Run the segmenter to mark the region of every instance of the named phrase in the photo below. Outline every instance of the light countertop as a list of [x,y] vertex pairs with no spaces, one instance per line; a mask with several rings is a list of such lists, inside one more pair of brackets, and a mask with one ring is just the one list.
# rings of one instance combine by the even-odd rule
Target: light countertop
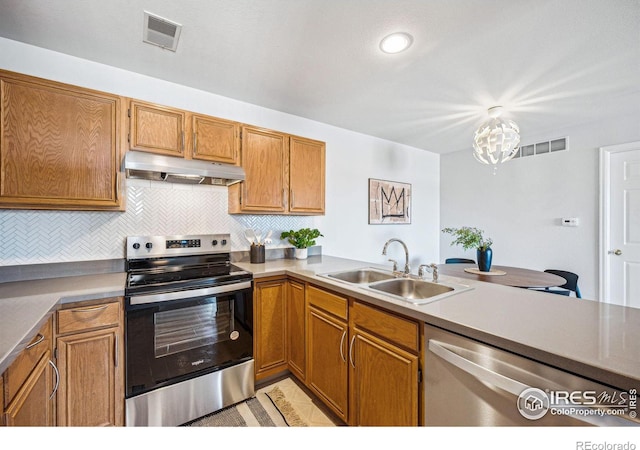
[[[389,267],[349,259],[320,255],[303,260],[279,259],[260,264],[234,262],[235,265],[252,272],[256,281],[269,276],[288,275],[385,308],[481,341],[486,343],[621,389],[640,388],[640,309],[630,308],[516,288],[440,275],[441,282],[467,285],[473,289],[427,304],[417,305],[380,294],[340,281],[318,276],[326,273],[368,267],[389,269]],[[125,273],[112,273],[101,275],[61,278],[0,284],[0,373],[5,370],[15,357],[33,337],[42,324],[60,303],[124,295]]]
[[369,263],[327,256],[313,256],[306,260],[283,260],[269,261],[265,264],[234,263],[253,272],[255,279],[269,275],[287,274],[373,304],[420,320],[585,377],[622,389],[640,388],[640,309],[630,308],[587,300],[460,278],[440,275],[440,281],[468,285],[472,290],[456,294],[428,304],[416,305],[371,292],[340,281],[318,276],[330,272],[367,267],[390,268]]
[[33,338],[59,304],[69,302],[89,300],[112,297],[123,296],[126,277],[125,273],[110,273],[108,274],[90,275],[25,281],[21,282],[0,283],[0,373],[2,373]]

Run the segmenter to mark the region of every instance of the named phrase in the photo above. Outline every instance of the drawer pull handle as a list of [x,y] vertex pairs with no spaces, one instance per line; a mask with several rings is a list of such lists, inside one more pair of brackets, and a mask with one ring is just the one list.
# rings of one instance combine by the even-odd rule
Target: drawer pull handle
[[38,340],[35,342],[27,346],[26,349],[29,349],[37,345],[42,342],[45,338],[43,334],[38,333]]
[[349,348],[349,359],[352,367],[355,368],[355,364],[353,358],[353,347],[355,340],[356,336],[354,335],[351,340]]
[[58,369],[53,361],[49,360],[49,363],[52,367],[55,372],[56,376],[56,381],[54,389],[49,398],[51,400],[57,391],[59,386],[60,378],[60,374]]
[[73,309],[72,312],[83,312],[81,313],[88,312],[94,312],[98,311],[103,310],[109,307],[109,305],[105,305],[96,307],[92,308],[78,309]]
[[347,334],[347,331],[345,330],[342,335],[340,345],[340,355],[342,360],[346,363],[347,361],[345,354],[344,356],[343,347],[344,341]]

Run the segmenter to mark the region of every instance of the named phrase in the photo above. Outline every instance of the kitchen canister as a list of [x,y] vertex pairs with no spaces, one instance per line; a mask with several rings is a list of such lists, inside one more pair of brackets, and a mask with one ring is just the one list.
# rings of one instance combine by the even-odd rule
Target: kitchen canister
[[250,247],[250,263],[264,263],[265,261],[265,247],[264,245],[260,245],[252,244]]

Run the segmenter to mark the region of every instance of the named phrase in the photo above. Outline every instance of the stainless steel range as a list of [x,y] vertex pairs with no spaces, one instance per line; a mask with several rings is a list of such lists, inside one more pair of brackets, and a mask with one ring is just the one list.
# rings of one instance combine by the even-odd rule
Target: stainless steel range
[[174,426],[182,424],[253,396],[254,390],[252,274],[230,264],[230,234],[206,235],[152,236],[128,237],[126,253],[127,284],[125,292],[126,344],[126,426]]

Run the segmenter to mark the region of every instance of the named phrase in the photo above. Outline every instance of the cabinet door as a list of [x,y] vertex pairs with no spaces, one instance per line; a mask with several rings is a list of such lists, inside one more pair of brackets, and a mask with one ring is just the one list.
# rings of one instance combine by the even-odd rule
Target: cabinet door
[[308,332],[307,337],[307,365],[306,382],[308,387],[317,395],[343,420],[347,422],[348,408],[348,370],[346,354],[348,328],[346,323],[313,307],[309,307],[307,319]]
[[7,369],[4,374],[5,381],[4,390],[6,397],[6,401],[10,402],[25,383],[34,369],[44,355],[51,352],[53,347],[53,316],[46,321],[37,334],[21,352]]
[[0,176],[0,207],[7,208],[96,210],[101,209],[119,209],[121,205],[119,187],[120,141],[120,98],[116,96],[35,78],[0,72],[1,97]]
[[181,157],[184,153],[185,143],[185,112],[179,110],[132,100],[129,108],[130,122],[129,149]]
[[306,340],[305,331],[305,288],[304,284],[291,281],[287,282],[287,312],[288,350],[288,362],[290,371],[301,380],[304,381],[305,377],[305,344]]
[[[286,212],[286,205],[285,192],[286,170],[288,166],[287,137],[283,134],[268,130],[264,130],[250,127],[243,127],[241,149],[241,164],[245,171],[246,177],[245,181],[229,187],[230,204],[230,212],[251,212],[282,213]],[[238,209],[233,209],[236,204]]]
[[349,355],[352,362],[350,383],[352,407],[351,425],[364,426],[417,426],[419,401],[418,376],[419,365],[418,356],[405,351],[393,345],[362,332],[352,330],[354,341]]
[[198,159],[224,163],[235,164],[239,164],[239,125],[238,123],[206,116],[196,115],[192,115],[191,123],[192,129],[192,159]]
[[121,346],[122,342],[121,328],[109,328],[70,335],[57,338],[58,362],[61,380],[58,392],[58,426],[123,426],[122,412],[124,397],[123,383],[124,371],[124,361],[122,361]]
[[324,214],[325,210],[325,143],[292,136],[290,140],[290,150],[289,154],[290,162],[289,189],[289,212],[301,214]]
[[286,279],[268,282],[256,283],[254,291],[254,356],[256,381],[287,369],[286,336]]
[[47,350],[6,409],[6,426],[54,426],[54,409],[53,396],[54,390],[52,381],[53,379],[53,366],[50,358],[51,352]]

